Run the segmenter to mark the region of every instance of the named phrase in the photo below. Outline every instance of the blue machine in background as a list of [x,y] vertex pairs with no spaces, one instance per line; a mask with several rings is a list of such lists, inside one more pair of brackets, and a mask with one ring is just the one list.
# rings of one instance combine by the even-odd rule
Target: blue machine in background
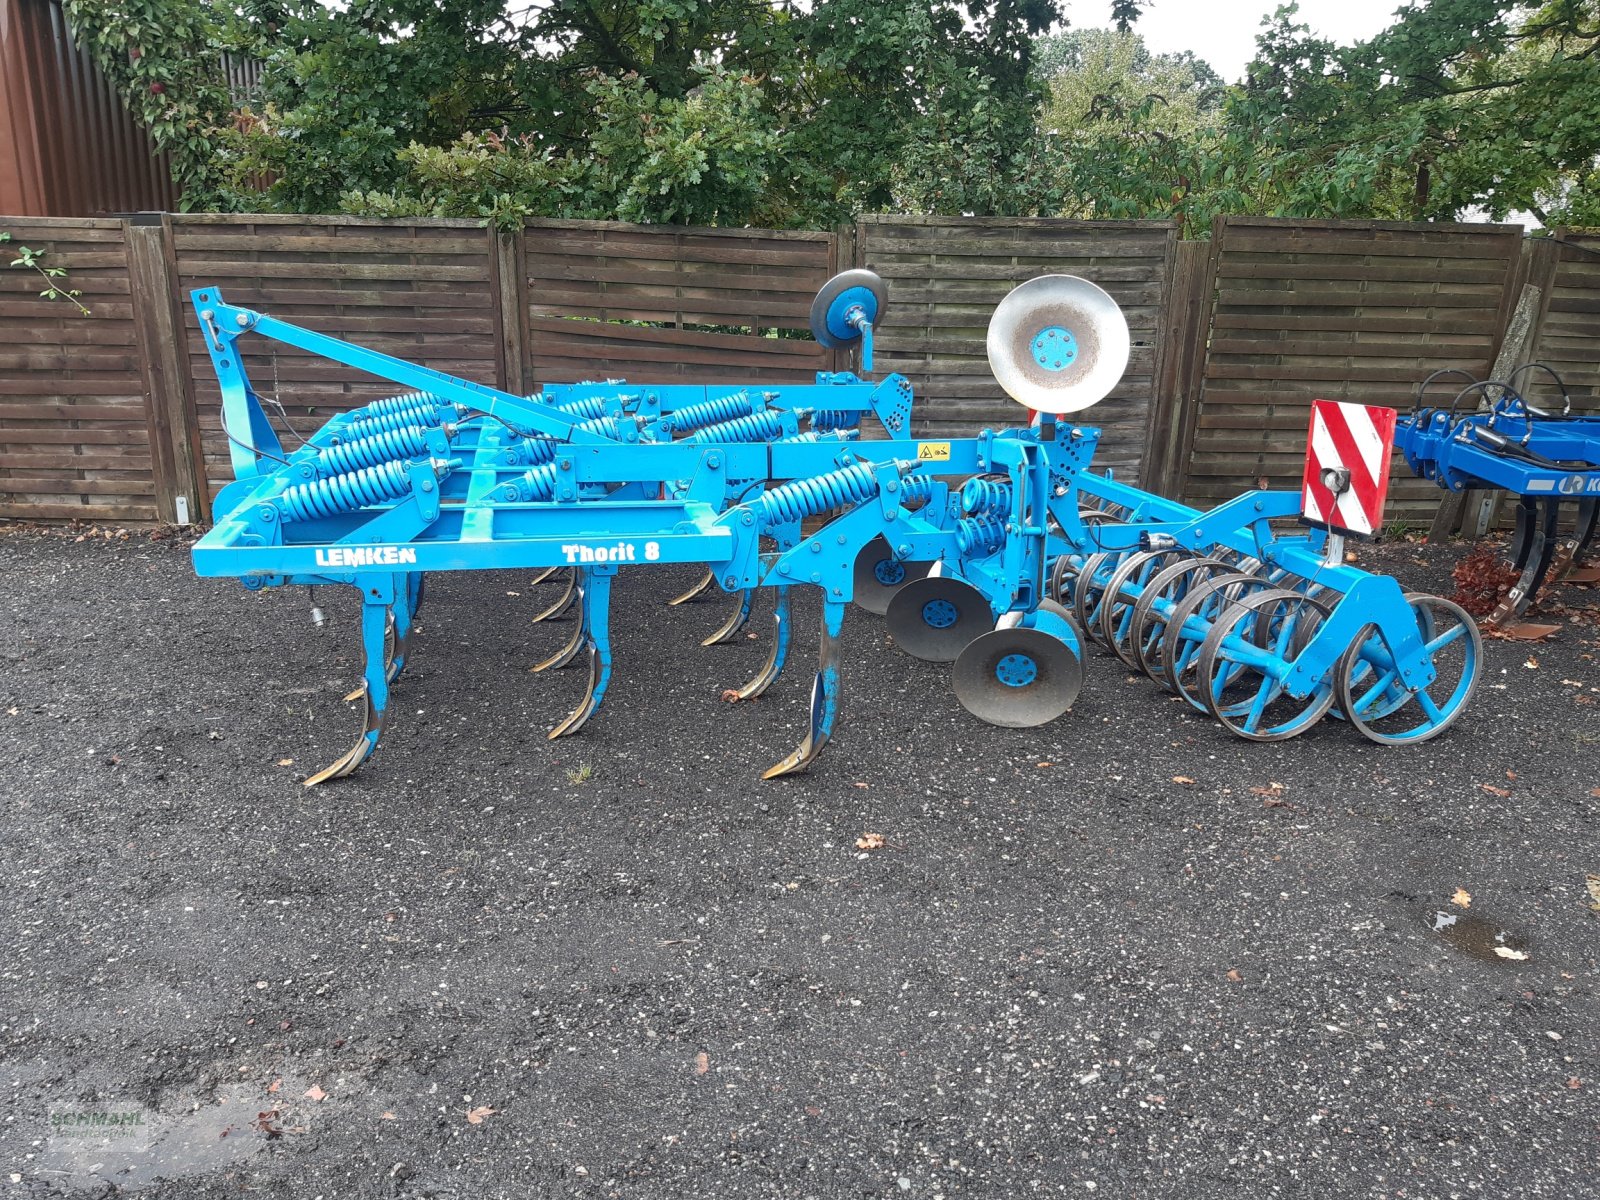
[[[806,769],[834,733],[841,695],[840,632],[849,603],[883,615],[897,647],[925,660],[949,663],[960,704],[988,723],[1027,728],[1061,717],[1079,694],[1088,642],[1098,642],[1245,738],[1267,742],[1297,735],[1331,712],[1381,743],[1425,741],[1457,720],[1475,686],[1480,646],[1474,622],[1449,601],[1406,594],[1394,580],[1349,567],[1323,530],[1283,530],[1299,513],[1298,493],[1252,492],[1204,513],[1091,471],[1098,431],[1063,419],[1101,400],[1121,378],[1128,356],[1128,328],[1111,297],[1083,279],[1048,275],[1019,286],[997,309],[987,331],[990,364],[1005,391],[1038,414],[1033,424],[945,440],[911,438],[912,389],[904,377],[822,373],[809,385],[655,385],[613,381],[552,385],[528,397],[461,380],[227,303],[214,288],[192,296],[220,386],[235,480],[217,496],[215,525],[193,549],[200,575],[237,577],[247,587],[346,584],[362,595],[364,727],[353,748],[306,784],[350,774],[376,749],[431,572],[514,568],[564,576],[561,594],[535,620],[576,608],[572,638],[536,670],[586,662],[586,696],[549,736],[576,734],[600,707],[612,676],[610,593],[619,569],[691,562],[706,570],[678,604],[715,587],[737,598],[730,616],[703,644],[726,642],[747,623],[761,593],[772,595],[768,658],[737,696],[757,697],[778,679],[790,653],[792,588],[816,587],[823,605],[808,727],[798,747],[766,772],[768,779]],[[336,417],[295,449],[285,450],[240,360],[244,338],[269,338],[381,378],[405,390]],[[864,370],[888,299],[877,275],[856,269],[827,282],[811,308],[812,333],[826,346],[862,343]]]
[[[1523,616],[1545,582],[1558,580],[1580,563],[1600,523],[1600,416],[1573,415],[1567,387],[1553,369],[1542,363],[1528,363],[1503,380],[1478,380],[1458,369],[1437,370],[1420,384],[1412,412],[1397,423],[1396,443],[1414,474],[1447,490],[1502,489],[1518,497],[1511,556],[1519,578],[1485,623],[1498,626]],[[1553,412],[1530,403],[1518,389],[1529,372],[1540,372],[1553,381],[1564,399],[1561,412]],[[1430,387],[1451,376],[1467,380],[1446,405],[1430,406],[1427,402]],[[1564,505],[1573,519],[1569,534],[1560,536]]]

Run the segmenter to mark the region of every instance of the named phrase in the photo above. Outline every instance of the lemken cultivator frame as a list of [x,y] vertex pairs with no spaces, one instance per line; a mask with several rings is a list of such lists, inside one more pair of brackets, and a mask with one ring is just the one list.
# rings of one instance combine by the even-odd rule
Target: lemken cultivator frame
[[[839,636],[849,604],[883,615],[897,647],[926,660],[951,663],[955,696],[969,712],[997,726],[1032,727],[1062,716],[1080,691],[1086,642],[1094,640],[1243,737],[1264,742],[1298,735],[1331,713],[1380,743],[1420,741],[1442,732],[1461,714],[1475,686],[1481,647],[1476,626],[1457,606],[1344,564],[1344,497],[1373,500],[1362,466],[1330,451],[1310,469],[1306,493],[1252,492],[1204,513],[1091,471],[1098,431],[1069,419],[1108,394],[1128,362],[1128,327],[1111,297],[1081,278],[1045,275],[1018,286],[998,307],[988,327],[989,362],[1003,389],[1036,414],[1030,424],[937,442],[909,437],[913,390],[901,375],[871,379],[873,328],[887,309],[882,280],[857,269],[829,280],[811,308],[812,332],[827,347],[861,342],[864,375],[823,373],[810,385],[653,385],[614,381],[552,385],[527,398],[446,375],[233,305],[209,287],[192,296],[220,385],[235,480],[217,496],[215,525],[193,549],[200,575],[238,577],[246,587],[349,584],[361,593],[364,725],[352,749],[305,784],[350,774],[376,750],[430,572],[513,568],[563,574],[560,594],[535,620],[576,608],[573,637],[537,670],[585,662],[590,680],[583,700],[549,735],[574,735],[599,710],[611,678],[610,597],[617,570],[678,562],[704,566],[704,578],[673,604],[715,587],[737,598],[726,621],[704,644],[728,641],[748,622],[759,594],[771,593],[768,657],[738,696],[758,696],[780,676],[790,649],[792,588],[815,587],[822,595],[822,633],[807,728],[797,748],[765,773],[770,778],[806,769],[834,733],[841,695]],[[397,393],[332,419],[299,448],[286,451],[240,361],[241,339],[270,338],[393,382]],[[857,440],[863,421],[886,436]]]

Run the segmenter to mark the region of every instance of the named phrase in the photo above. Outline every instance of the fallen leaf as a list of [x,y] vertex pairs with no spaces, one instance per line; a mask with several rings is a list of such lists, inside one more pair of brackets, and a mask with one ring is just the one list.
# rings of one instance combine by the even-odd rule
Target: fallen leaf
[[815,1117],[820,1116],[822,1111],[820,1107],[808,1105],[804,1107],[808,1115]]
[[1582,1082],[1580,1078],[1576,1077],[1570,1077],[1566,1082],[1567,1089],[1577,1090],[1582,1086]]
[[738,690],[730,688],[722,691],[720,697],[724,702],[731,703],[738,703],[741,698]]
[[1264,796],[1274,796],[1279,795],[1287,790],[1280,782],[1271,782],[1265,786],[1253,786],[1249,789],[1252,794]]
[[1192,778],[1185,776],[1180,775],[1172,777],[1171,781],[1176,784],[1185,785],[1193,785],[1196,781]]
[[475,1125],[480,1124],[488,1117],[495,1114],[497,1110],[489,1106],[479,1106],[467,1111],[466,1116],[467,1122]]
[[1242,981],[1242,974],[1236,969],[1230,969],[1226,974],[1226,978],[1233,982],[1238,982]]
[[702,1076],[708,1073],[709,1069],[709,1060],[707,1052],[701,1051],[695,1056],[695,1074]]
[[855,841],[856,848],[867,851],[879,849],[884,846],[885,840],[882,834],[873,832],[866,832]]
[[317,1085],[314,1085],[304,1092],[304,1096],[316,1102],[320,1102],[325,1099],[327,1093]]
[[1517,773],[1513,770],[1507,769],[1504,774],[1508,780],[1514,781],[1517,777]]
[[1036,768],[1048,768],[1054,765],[1050,762],[1044,761],[1035,764]]
[[1524,664],[1527,669],[1537,669],[1539,666],[1539,661],[1537,657],[1531,656],[1526,659]]
[[1451,903],[1464,909],[1470,908],[1472,900],[1471,894],[1464,889],[1458,887],[1454,892],[1451,898]]
[[1595,911],[1600,911],[1600,876],[1590,874],[1585,876],[1586,887],[1592,901],[1591,906]]
[[1502,958],[1518,961],[1523,961],[1529,959],[1529,954],[1525,951],[1518,950],[1507,946],[1496,946],[1493,953]]
[[291,758],[285,758],[278,760],[277,765],[281,767],[287,767],[293,765],[294,760]]
[[267,1091],[271,1094],[276,1093],[280,1090],[282,1083],[282,1079],[277,1079],[267,1087]]
[[1509,790],[1488,784],[1481,784],[1480,788],[1486,792],[1504,798],[1512,795]]
[[380,1114],[380,1119],[385,1120],[395,1120],[397,1119],[395,1115],[392,1111],[386,1111]]
[[868,789],[869,785],[865,782],[859,781],[853,781],[852,786],[859,789]]

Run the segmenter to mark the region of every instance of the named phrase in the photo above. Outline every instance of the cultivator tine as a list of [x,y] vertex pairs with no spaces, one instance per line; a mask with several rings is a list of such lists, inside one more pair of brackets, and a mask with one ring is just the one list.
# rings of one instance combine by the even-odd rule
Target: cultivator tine
[[693,601],[703,594],[714,585],[715,579],[714,572],[708,568],[702,578],[686,591],[666,603],[670,606],[678,606]]
[[546,581],[561,568],[557,566],[552,566],[541,569],[531,580],[529,585],[537,585]]
[[390,655],[388,673],[389,682],[393,685],[404,669],[408,656],[408,644],[422,596],[422,573],[412,573],[405,576],[402,586],[398,590],[396,601],[390,611]]
[[769,654],[762,666],[751,680],[736,691],[740,700],[752,699],[761,696],[781,673],[786,660],[791,631],[789,588],[781,585],[777,590],[774,618],[774,636]]
[[731,642],[747,623],[751,613],[754,596],[754,588],[742,589],[739,605],[726,622],[710,635],[701,641],[701,645],[707,647]]
[[549,669],[564,668],[571,664],[585,644],[589,631],[589,608],[587,602],[590,581],[586,579],[575,588],[579,612],[571,638],[554,655],[531,668],[532,673],[539,673]]
[[840,675],[839,668],[841,631],[845,606],[841,602],[825,601],[824,606],[818,668],[811,695],[809,731],[799,746],[784,759],[764,772],[762,778],[771,779],[804,771],[818,756],[832,734],[838,718]]
[[[392,683],[399,673],[393,666],[396,655],[397,641],[395,619],[392,605],[387,610],[383,647],[383,660],[386,680]],[[366,684],[364,680],[342,698],[345,703],[353,703],[365,694]]]
[[1550,568],[1558,545],[1557,532],[1559,505],[1552,501],[1533,501],[1525,497],[1519,506],[1518,523],[1518,554],[1514,565],[1520,569],[1520,576],[1484,623],[1489,626],[1513,625],[1527,612]]
[[568,568],[565,587],[560,597],[552,604],[531,619],[533,624],[556,618],[565,613],[577,595],[577,570]]
[[576,733],[600,707],[609,684],[612,666],[612,653],[609,632],[609,610],[611,573],[593,573],[583,590],[581,625],[586,632],[584,639],[589,650],[589,676],[585,695],[576,708],[547,735],[550,740]]
[[390,605],[370,602],[362,605],[362,639],[365,658],[364,687],[353,694],[366,699],[363,728],[353,747],[332,764],[305,779],[303,786],[312,787],[333,778],[348,776],[375,750],[383,728],[389,692],[387,646],[391,624]]

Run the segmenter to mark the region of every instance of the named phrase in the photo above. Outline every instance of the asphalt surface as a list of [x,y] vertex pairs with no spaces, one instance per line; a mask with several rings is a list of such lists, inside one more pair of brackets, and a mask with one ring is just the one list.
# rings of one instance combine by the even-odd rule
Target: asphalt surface
[[[618,676],[605,710],[575,739],[544,737],[583,692],[581,671],[528,674],[570,628],[527,623],[548,588],[518,574],[434,579],[381,753],[354,779],[307,791],[297,781],[354,739],[355,613],[345,596],[323,593],[329,624],[314,629],[301,591],[254,592],[193,577],[182,543],[0,532],[0,780],[7,868],[0,878],[0,1194],[30,1197],[1143,1197],[1589,1197],[1600,1193],[1599,923],[1584,878],[1600,872],[1600,634],[1594,599],[1549,643],[1488,642],[1484,686],[1456,729],[1418,748],[1379,748],[1334,720],[1282,745],[1245,744],[1100,655],[1072,714],[1035,731],[990,728],[960,710],[943,669],[904,657],[865,613],[846,622],[846,726],[809,775],[765,784],[757,776],[801,737],[815,636],[808,618],[790,672],[760,702],[721,702],[761,661],[761,641],[701,650],[723,604],[661,605],[689,572],[632,570],[619,585]],[[1362,552],[1413,586],[1445,591],[1457,548],[1396,545]],[[1481,932],[1503,932],[1522,959],[1485,955]],[[1439,911],[1460,917],[1450,942],[1431,928]]]

